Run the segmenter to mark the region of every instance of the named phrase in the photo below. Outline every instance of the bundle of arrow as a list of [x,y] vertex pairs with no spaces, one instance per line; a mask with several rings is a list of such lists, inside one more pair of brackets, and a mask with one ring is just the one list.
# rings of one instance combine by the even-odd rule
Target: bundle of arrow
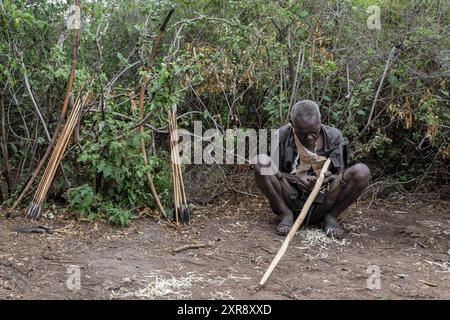
[[57,169],[60,163],[66,149],[75,126],[80,116],[82,108],[88,98],[86,94],[81,100],[79,96],[76,100],[59,137],[43,175],[34,196],[32,201],[27,209],[27,216],[34,220],[39,216],[48,191],[51,185]]
[[172,168],[173,187],[174,197],[174,207],[175,219],[177,223],[189,223],[190,217],[187,204],[185,191],[181,167],[181,161],[179,156],[178,139],[177,125],[176,112],[176,105],[174,105],[172,109],[168,111],[168,117],[170,137],[171,158]]

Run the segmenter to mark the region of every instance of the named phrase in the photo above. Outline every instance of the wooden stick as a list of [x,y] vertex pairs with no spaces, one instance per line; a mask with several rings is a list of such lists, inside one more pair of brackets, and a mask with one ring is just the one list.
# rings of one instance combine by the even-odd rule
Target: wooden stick
[[85,95],[81,102],[78,97],[66,122],[62,129],[52,154],[31,203],[27,210],[27,214],[30,218],[35,219],[39,216],[41,209],[43,203],[54,178],[57,169],[70,140],[73,130],[80,115],[82,107],[85,103],[88,95]]
[[[80,109],[82,106],[78,97],[75,103],[72,110],[61,132],[61,134],[58,140],[54,150],[52,154],[41,181],[48,181],[48,176],[54,174],[56,169],[54,164],[59,162],[62,155],[60,150],[64,150],[67,143],[73,130],[74,125],[76,120],[79,115]],[[41,187],[45,187],[45,183],[44,185]],[[42,190],[39,191],[41,194]]]
[[172,250],[172,254],[180,252],[191,249],[196,249],[208,247],[212,247],[214,244],[214,242],[212,241],[208,241],[208,243],[204,243],[192,244],[184,245],[180,247],[176,248]]
[[[61,142],[58,143],[58,148],[55,148],[56,155],[52,157],[52,161],[48,166],[50,169],[47,176],[45,178],[45,183],[40,195],[41,199],[39,199],[43,202],[46,195],[55,175],[57,169],[64,153],[67,147],[74,129],[76,122],[79,117],[82,105],[79,99],[70,114],[67,125],[64,128],[64,136],[62,131],[62,137]],[[82,100],[85,102],[86,98]]]
[[173,106],[171,122],[172,122],[171,129],[172,127],[172,134],[173,138],[172,139],[174,153],[175,169],[175,173],[177,177],[177,181],[178,187],[177,186],[178,198],[178,205],[181,209],[180,216],[182,221],[186,220],[185,219],[185,215],[187,208],[187,203],[181,166],[181,160],[179,155],[178,140],[177,126],[176,109],[176,105]]
[[59,155],[61,148],[64,144],[66,137],[68,128],[70,127],[70,123],[72,120],[73,115],[76,110],[77,104],[75,104],[73,109],[69,116],[67,121],[62,130],[49,161],[39,184],[35,193],[33,200],[40,205],[42,202],[42,197],[49,182],[49,177],[53,171],[54,167],[54,163],[55,163]]
[[[79,100],[78,98],[74,105],[71,113],[70,113],[66,123],[62,129],[58,140],[45,171],[41,181],[47,181],[47,177],[50,172],[54,169],[53,166],[60,154],[60,151],[68,137],[67,136],[71,130],[72,126],[72,122],[74,121],[74,117],[77,117],[77,110],[80,106]],[[41,190],[38,189],[40,194]]]
[[170,137],[170,148],[171,154],[172,170],[173,188],[174,198],[175,218],[177,223],[179,223],[179,214],[178,210],[179,206],[179,192],[178,177],[176,163],[176,159],[174,147],[174,131],[173,127],[172,114],[170,110],[168,110],[168,118]]
[[[182,173],[181,165],[181,161],[179,156],[178,139],[178,135],[176,134],[174,141],[175,147],[175,154],[176,164],[178,172],[179,178],[179,183],[181,187],[180,194],[181,192],[180,197],[184,205],[187,206],[187,202],[186,197],[184,183]],[[175,129],[175,133],[177,133],[177,129],[176,111],[174,110],[172,114],[172,119],[173,123],[172,127]]]
[[175,103],[167,112],[168,116],[168,122],[170,137],[170,147],[172,166],[172,173],[173,185],[175,213],[176,222],[179,223],[181,217],[182,221],[187,209],[187,203],[182,172],[181,164],[181,160],[179,155],[178,140],[177,126],[176,109]]
[[[30,177],[28,181],[13,205],[9,210],[12,211],[17,207],[25,196],[44,165],[52,150],[55,142],[57,138],[65,117],[68,108],[70,97],[70,93],[73,86],[76,68],[78,57],[78,44],[80,36],[80,29],[73,29],[72,42],[72,57],[71,66],[66,93],[63,105],[60,114],[60,116],[57,123],[51,140],[45,152],[38,165]],[[74,0],[74,4],[79,7],[79,0]]]
[[81,104],[80,100],[78,98],[70,114],[66,123],[61,132],[60,136],[41,180],[42,183],[40,183],[34,199],[41,203],[44,198],[53,179],[54,175],[62,157],[63,153],[67,146],[72,132],[75,124],[80,114],[82,105],[86,102],[86,96]]
[[[176,203],[177,209],[177,213],[176,222],[179,223],[181,214],[181,210],[182,198],[181,194],[180,177],[178,159],[176,152],[176,143],[175,128],[173,124],[173,120],[172,121],[172,143],[173,149],[172,147],[174,158],[174,167],[175,171],[174,174],[176,178],[176,185],[177,205]],[[172,113],[172,118],[173,118],[173,114]]]
[[332,160],[327,159],[321,171],[314,187],[302,209],[300,214],[297,218],[295,222],[283,243],[277,254],[266,272],[262,278],[259,284],[259,289],[263,286],[273,271],[284,254],[290,242],[301,225],[309,210],[314,200],[319,192],[325,177],[324,174],[327,170]]
[[[145,68],[145,74],[142,81],[140,86],[138,108],[139,106],[139,114],[141,119],[145,118],[144,117],[144,102],[145,92],[149,78],[147,75],[151,68],[155,59],[157,50],[160,45],[162,41],[162,37],[165,30],[168,22],[174,11],[173,7],[166,17],[161,25],[157,35],[153,42],[152,46],[152,50]],[[147,179],[151,190],[152,196],[161,214],[165,217],[167,217],[164,209],[162,205],[153,182],[153,177],[151,173],[147,171]],[[143,155],[144,164],[148,165],[148,161],[144,138],[144,128],[143,124],[140,128],[141,135],[141,151]]]
[[177,160],[175,148],[176,143],[175,132],[175,128],[173,122],[173,113],[169,111],[169,122],[171,141],[171,152],[173,164],[173,174],[175,183],[174,186],[174,196],[175,204],[176,218],[176,222],[179,223],[180,213],[179,209],[180,209],[181,198],[180,195],[180,188],[179,177],[178,173]]

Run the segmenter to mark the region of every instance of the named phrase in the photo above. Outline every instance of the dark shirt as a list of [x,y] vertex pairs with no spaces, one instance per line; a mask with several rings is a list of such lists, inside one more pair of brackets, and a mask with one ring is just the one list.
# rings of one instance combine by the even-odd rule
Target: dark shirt
[[[324,149],[316,152],[319,155],[329,157],[331,158],[331,163],[329,171],[335,174],[342,172],[347,166],[347,155],[346,146],[342,134],[340,130],[326,125],[321,124],[321,130],[324,137]],[[291,173],[297,154],[297,150],[293,135],[292,125],[290,123],[281,127],[278,132],[279,136],[279,170],[287,173]]]

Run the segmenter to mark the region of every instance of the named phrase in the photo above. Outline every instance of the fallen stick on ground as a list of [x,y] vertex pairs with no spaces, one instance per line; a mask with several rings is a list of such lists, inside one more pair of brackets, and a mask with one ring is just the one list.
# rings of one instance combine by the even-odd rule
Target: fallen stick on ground
[[319,176],[313,189],[308,197],[306,202],[303,207],[300,214],[297,218],[291,229],[274,259],[266,272],[262,278],[259,284],[256,289],[257,290],[263,287],[265,283],[273,271],[284,254],[290,242],[301,225],[303,221],[319,191],[322,185],[323,181],[325,177],[324,175],[330,165],[331,161],[330,159],[327,159],[323,167],[320,172]]
[[195,249],[207,247],[212,247],[214,242],[210,241],[207,243],[202,243],[185,245],[172,250],[172,254],[184,251],[191,249]]
[[419,279],[419,282],[421,282],[431,287],[438,287],[438,284],[433,283],[423,280]]

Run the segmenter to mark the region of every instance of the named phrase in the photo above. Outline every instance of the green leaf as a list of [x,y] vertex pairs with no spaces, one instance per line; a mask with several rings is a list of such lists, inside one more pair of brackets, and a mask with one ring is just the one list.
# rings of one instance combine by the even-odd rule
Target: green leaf
[[357,112],[358,115],[365,116],[365,111],[361,109],[358,109]]
[[301,18],[305,18],[309,16],[309,12],[305,10],[301,10],[303,11],[300,11],[299,15]]
[[450,113],[448,112],[444,112],[443,116],[444,114],[444,118],[445,117],[450,120]]
[[329,102],[331,101],[331,97],[330,97],[326,95],[322,98],[326,101]]
[[399,82],[398,78],[394,75],[390,75],[388,80],[391,87],[397,87],[399,86]]

